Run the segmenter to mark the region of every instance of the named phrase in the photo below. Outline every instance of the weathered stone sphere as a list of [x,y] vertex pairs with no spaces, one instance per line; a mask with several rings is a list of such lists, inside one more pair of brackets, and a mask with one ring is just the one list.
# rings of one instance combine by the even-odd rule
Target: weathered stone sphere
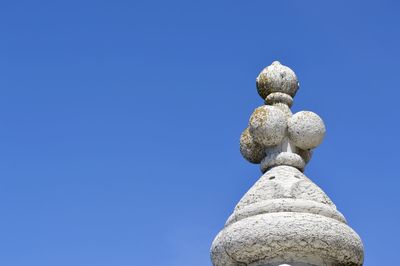
[[287,94],[293,97],[296,93],[298,89],[299,85],[298,80],[294,72],[289,68],[280,64],[277,60],[269,66],[262,70],[256,80],[257,89],[260,96],[264,99],[270,94],[274,92],[279,92]]
[[256,110],[253,113],[250,118],[249,125],[249,131],[253,139],[259,144],[265,147],[277,145],[282,141],[285,135],[286,130],[287,126],[287,118],[283,111],[282,111],[277,107],[266,105],[254,109]]
[[265,151],[263,147],[259,144],[255,142],[250,134],[249,129],[250,128],[246,128],[241,135],[240,140],[240,151],[243,157],[247,160],[252,163],[258,164],[262,161],[265,156]]
[[312,112],[308,111],[302,111],[293,115],[288,121],[288,131],[290,140],[298,147],[305,150],[314,148],[318,146],[322,141],[324,137],[326,130],[323,120],[316,114]]

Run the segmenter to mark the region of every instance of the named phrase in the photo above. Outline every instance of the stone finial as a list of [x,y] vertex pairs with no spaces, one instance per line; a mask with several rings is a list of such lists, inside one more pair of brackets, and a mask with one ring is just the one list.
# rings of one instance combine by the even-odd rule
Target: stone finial
[[261,72],[257,79],[257,91],[265,101],[265,105],[256,108],[250,118],[248,126],[243,132],[240,138],[240,152],[250,163],[261,164],[262,176],[242,198],[227,221],[224,228],[214,239],[211,250],[211,257],[214,266],[276,266],[280,265],[297,266],[326,266],[346,265],[359,266],[363,264],[363,246],[360,238],[347,224],[346,220],[326,194],[306,176],[302,173],[306,164],[310,160],[312,150],[321,143],[325,134],[325,125],[318,115],[309,111],[302,111],[292,115],[290,108],[298,88],[298,81],[294,71],[276,61]]
[[311,149],[316,148],[322,141],[325,134],[325,126],[321,118],[315,113],[308,111],[302,111],[293,115],[290,109],[295,95],[299,87],[297,78],[294,72],[289,68],[276,61],[261,72],[257,79],[257,88],[260,95],[265,101],[266,105],[256,108],[250,118],[248,126],[242,134],[240,140],[240,149],[243,157],[252,163],[261,164],[262,173],[274,166],[281,165],[286,165],[295,167],[302,171],[308,161],[311,157]]

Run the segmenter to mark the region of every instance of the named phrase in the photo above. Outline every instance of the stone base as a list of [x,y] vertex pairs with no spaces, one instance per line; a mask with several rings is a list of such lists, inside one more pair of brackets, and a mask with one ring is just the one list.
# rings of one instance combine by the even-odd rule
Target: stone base
[[234,212],[228,220],[224,228],[217,236],[212,244],[211,255],[214,266],[276,266],[280,265],[301,266],[310,266],[363,265],[363,246],[360,238],[346,223],[344,218],[323,191],[297,169],[289,166],[280,166],[272,169],[263,175],[260,179],[244,196],[236,207]]
[[267,213],[243,219],[226,227],[215,239],[212,248],[212,258],[214,266],[243,265],[255,266],[270,265],[282,265],[282,262],[291,265],[362,265],[363,259],[363,247],[360,238],[352,229],[345,224],[336,220],[319,215],[303,213]]

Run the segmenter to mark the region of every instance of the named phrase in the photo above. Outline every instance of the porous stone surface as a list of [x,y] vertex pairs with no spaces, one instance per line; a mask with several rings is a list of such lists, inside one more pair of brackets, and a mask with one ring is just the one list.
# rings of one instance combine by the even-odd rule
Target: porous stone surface
[[282,103],[287,105],[290,107],[292,106],[293,102],[293,98],[289,95],[285,93],[278,92],[274,92],[274,93],[269,94],[265,99],[266,104],[268,104],[272,105],[276,103]]
[[261,145],[254,141],[253,137],[250,135],[249,128],[246,128],[241,135],[240,140],[240,151],[243,157],[250,162],[253,163],[257,164],[261,162],[265,156],[265,150],[262,145]]
[[362,265],[363,259],[363,248],[361,240],[355,232],[346,224],[346,220],[326,194],[299,170],[290,166],[279,166],[273,168],[263,175],[238,203],[233,213],[229,218],[225,226],[213,243],[211,251],[214,266],[230,265],[279,265],[283,263],[309,263],[307,265]]
[[315,214],[292,212],[278,212],[276,213],[267,213],[249,217],[232,224],[224,229],[213,244],[212,249],[213,264],[218,266],[229,265],[264,265],[274,263],[307,263],[313,265],[363,265],[363,246],[357,234],[345,224],[336,220]]
[[277,166],[265,173],[250,189],[242,198],[236,206],[234,212],[228,220],[226,224],[254,215],[267,212],[304,212],[322,215],[335,219],[342,222],[346,221],[342,214],[336,210],[336,207],[326,194],[316,185],[300,171],[297,168],[289,166]]
[[249,123],[249,130],[252,136],[257,143],[266,147],[276,145],[280,143],[283,139],[285,137],[287,125],[287,118],[285,114],[278,108],[273,106],[264,105],[256,108],[250,118]]
[[[344,217],[336,210],[336,207],[326,194],[316,185],[300,171],[296,167],[282,165],[273,168],[264,174],[250,189],[243,197],[236,206],[232,217],[227,220],[229,221],[237,215],[242,216],[244,212],[243,209],[249,209],[253,204],[257,204],[259,210],[266,208],[260,206],[266,204],[269,206],[279,203],[283,204],[281,207],[277,206],[277,209],[268,209],[272,212],[275,212],[283,207],[291,209],[296,208],[310,204],[310,209],[314,209],[314,213],[317,209],[315,204],[319,204],[320,208],[323,213],[332,213],[327,216],[331,218],[336,217],[341,217],[337,220],[345,221]],[[306,212],[310,211],[304,208],[300,208]],[[298,201],[293,202],[293,198]],[[293,203],[295,205],[289,205]],[[320,214],[318,211],[316,214]]]
[[271,151],[267,151],[267,156],[262,160],[261,165],[261,170],[264,174],[267,170],[275,166],[284,165],[289,165],[297,168],[303,170],[306,164],[304,159],[298,154],[290,152],[288,152],[280,150],[273,150]]
[[360,238],[347,224],[346,220],[326,194],[303,173],[305,166],[311,158],[312,152],[322,141],[325,134],[325,126],[321,118],[313,112],[302,111],[293,115],[290,109],[298,86],[297,78],[293,71],[275,61],[271,66],[264,69],[256,80],[259,93],[265,100],[266,105],[257,108],[251,116],[248,128],[244,130],[240,138],[240,150],[244,158],[253,163],[259,164],[263,175],[241,199],[226,222],[224,227],[214,240],[211,249],[211,258],[214,266],[324,266],[352,265],[357,266],[363,265],[363,246]]
[[274,92],[281,92],[290,95],[292,98],[296,93],[299,86],[298,80],[294,72],[289,68],[280,64],[281,63],[275,60],[271,65],[262,70],[256,80],[257,89],[260,96],[264,99],[266,99],[268,95]]
[[316,114],[312,112],[308,111],[300,111],[292,116],[288,121],[288,132],[290,140],[298,147],[302,149],[311,149],[316,147],[320,145],[325,135],[326,129],[323,120]]
[[272,167],[280,165],[288,165],[293,166],[303,171],[307,162],[311,159],[311,149],[316,147],[322,142],[325,132],[325,127],[321,118],[313,112],[303,111],[293,115],[290,109],[293,102],[293,98],[298,88],[298,83],[297,78],[293,71],[276,61],[261,72],[257,79],[257,84],[259,92],[265,100],[265,105],[255,109],[250,118],[248,128],[242,134],[240,140],[240,150],[244,158],[252,163],[259,164],[263,173]]

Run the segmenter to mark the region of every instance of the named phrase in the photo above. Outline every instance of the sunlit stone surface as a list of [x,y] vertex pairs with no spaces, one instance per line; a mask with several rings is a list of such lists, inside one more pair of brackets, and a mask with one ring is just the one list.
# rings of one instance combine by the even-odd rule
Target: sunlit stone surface
[[228,219],[223,229],[214,239],[211,249],[211,258],[214,266],[256,266],[359,265],[363,265],[363,246],[360,238],[347,224],[346,220],[326,194],[303,173],[305,165],[311,158],[311,149],[316,148],[322,141],[325,134],[325,126],[322,119],[317,114],[307,111],[302,111],[293,115],[290,108],[298,88],[298,81],[294,71],[276,61],[261,72],[257,79],[257,90],[267,104],[256,108],[250,119],[249,124],[242,134],[240,140],[240,150],[244,158],[250,162],[260,164],[263,175],[241,199]]

